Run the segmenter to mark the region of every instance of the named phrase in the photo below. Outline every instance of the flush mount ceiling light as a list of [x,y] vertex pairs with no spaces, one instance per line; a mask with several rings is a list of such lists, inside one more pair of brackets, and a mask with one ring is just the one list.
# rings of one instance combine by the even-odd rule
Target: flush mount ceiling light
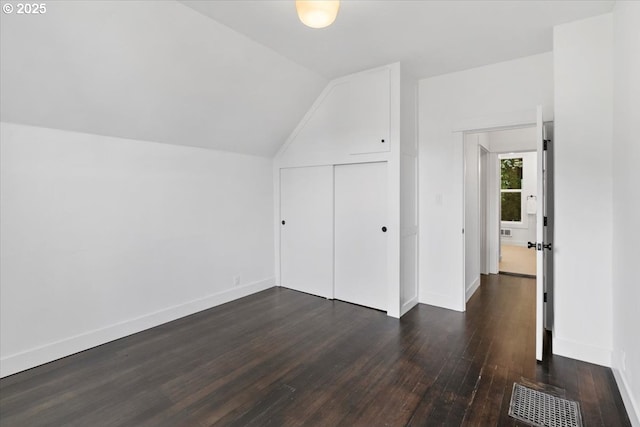
[[296,0],[296,10],[301,21],[306,25],[312,28],[324,28],[330,25],[335,21],[339,8],[340,3],[339,0]]

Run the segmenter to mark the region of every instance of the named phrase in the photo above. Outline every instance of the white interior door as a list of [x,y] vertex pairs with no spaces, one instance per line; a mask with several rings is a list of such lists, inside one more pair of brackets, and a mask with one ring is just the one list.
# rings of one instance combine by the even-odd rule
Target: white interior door
[[280,185],[281,239],[280,244],[281,286],[333,299],[333,166],[290,168],[280,170]]
[[544,214],[545,210],[544,177],[545,170],[544,165],[544,135],[542,111],[542,107],[538,105],[537,110],[536,138],[537,148],[537,203],[536,228],[536,359],[541,361],[543,357],[543,336],[544,332],[543,325],[544,317],[543,313],[544,309],[544,292],[545,286],[544,263],[545,248],[544,247]]
[[386,162],[343,165],[335,166],[335,298],[345,301],[386,311],[387,279],[387,167]]
[[545,147],[544,152],[544,219],[544,241],[545,245],[544,260],[544,294],[545,298],[544,311],[544,326],[545,330],[552,330],[554,318],[553,305],[554,297],[553,274],[553,250],[552,245],[554,233],[554,201],[553,196],[554,184],[553,135],[553,123],[545,123],[544,130]]

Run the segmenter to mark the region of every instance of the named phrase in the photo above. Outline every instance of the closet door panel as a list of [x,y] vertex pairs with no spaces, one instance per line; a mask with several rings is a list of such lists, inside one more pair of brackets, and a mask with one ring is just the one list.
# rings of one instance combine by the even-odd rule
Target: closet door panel
[[328,298],[333,298],[333,166],[290,168],[280,170],[280,222],[281,286]]
[[385,162],[335,166],[335,298],[346,301],[386,311],[387,307],[387,234],[382,227],[387,227],[387,166]]
[[[349,89],[349,98],[354,105],[350,108],[349,115],[350,128],[348,133],[349,147],[350,154],[360,154],[390,151],[390,142],[389,138],[390,128],[390,76],[389,69],[382,69],[364,74],[357,80],[350,82]],[[357,104],[353,102],[357,99]]]

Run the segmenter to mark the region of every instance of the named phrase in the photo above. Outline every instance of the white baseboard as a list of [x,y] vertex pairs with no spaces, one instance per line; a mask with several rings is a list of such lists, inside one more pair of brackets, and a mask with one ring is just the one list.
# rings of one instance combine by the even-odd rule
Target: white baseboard
[[480,286],[481,282],[481,278],[479,276],[471,285],[467,287],[466,292],[466,301],[468,302],[469,300],[477,290]]
[[506,245],[522,247],[527,247],[527,243],[526,241],[514,240],[509,239],[511,238],[507,238],[499,242],[503,245]]
[[102,328],[90,331],[55,342],[5,357],[0,360],[0,378],[50,362],[129,335],[199,312],[269,288],[274,286],[275,278],[270,278],[255,282],[167,308],[132,319]]
[[613,373],[620,392],[628,415],[630,419],[632,427],[640,427],[640,409],[635,401],[633,400],[631,391],[626,378],[621,371],[615,368],[612,368]]
[[402,304],[400,312],[400,316],[402,316],[405,314],[418,304],[418,300],[417,296]]
[[427,292],[420,295],[421,297],[419,302],[426,304],[457,311],[464,312],[466,308],[460,302],[455,300],[452,296],[439,294],[431,292]]
[[555,337],[554,336],[552,346],[554,354],[579,360],[607,367],[611,367],[612,353],[611,349],[604,348]]
[[632,426],[635,427],[640,427],[640,403],[634,400],[632,391],[627,377],[622,369],[622,365],[620,352],[614,351],[612,359],[612,370],[619,390]]

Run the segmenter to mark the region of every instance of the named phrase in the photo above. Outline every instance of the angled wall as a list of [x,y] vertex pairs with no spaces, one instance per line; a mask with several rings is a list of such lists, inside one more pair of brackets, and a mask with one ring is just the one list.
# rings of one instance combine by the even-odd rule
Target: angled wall
[[2,136],[2,178],[0,314],[0,363],[3,376],[62,357],[274,285],[272,220],[273,216],[272,156],[326,84],[324,78],[178,2],[89,2],[61,1],[47,4],[47,13],[28,17],[15,14],[0,14],[1,46],[0,77]]
[[[398,317],[417,303],[417,202],[417,155],[415,111],[416,107],[416,81],[401,73],[400,64],[393,64],[336,79],[330,82],[275,157],[274,169],[275,219],[279,219],[279,172],[282,168],[376,162],[387,161],[388,207],[388,306],[387,313],[391,316]],[[279,251],[280,224],[276,221],[274,231],[276,238],[276,270],[280,266]]]
[[110,136],[208,148],[272,157],[327,82],[325,78],[289,60],[255,41],[176,1],[55,1],[47,4],[47,13],[39,15],[0,14],[0,40],[2,56],[0,78],[2,121]]
[[330,82],[289,137],[276,156],[277,166],[282,167],[334,164],[388,160],[399,148],[399,137],[391,134],[399,129],[397,106],[399,99],[399,87],[392,88],[392,84],[399,86],[399,67],[389,66],[366,71],[336,79]]

